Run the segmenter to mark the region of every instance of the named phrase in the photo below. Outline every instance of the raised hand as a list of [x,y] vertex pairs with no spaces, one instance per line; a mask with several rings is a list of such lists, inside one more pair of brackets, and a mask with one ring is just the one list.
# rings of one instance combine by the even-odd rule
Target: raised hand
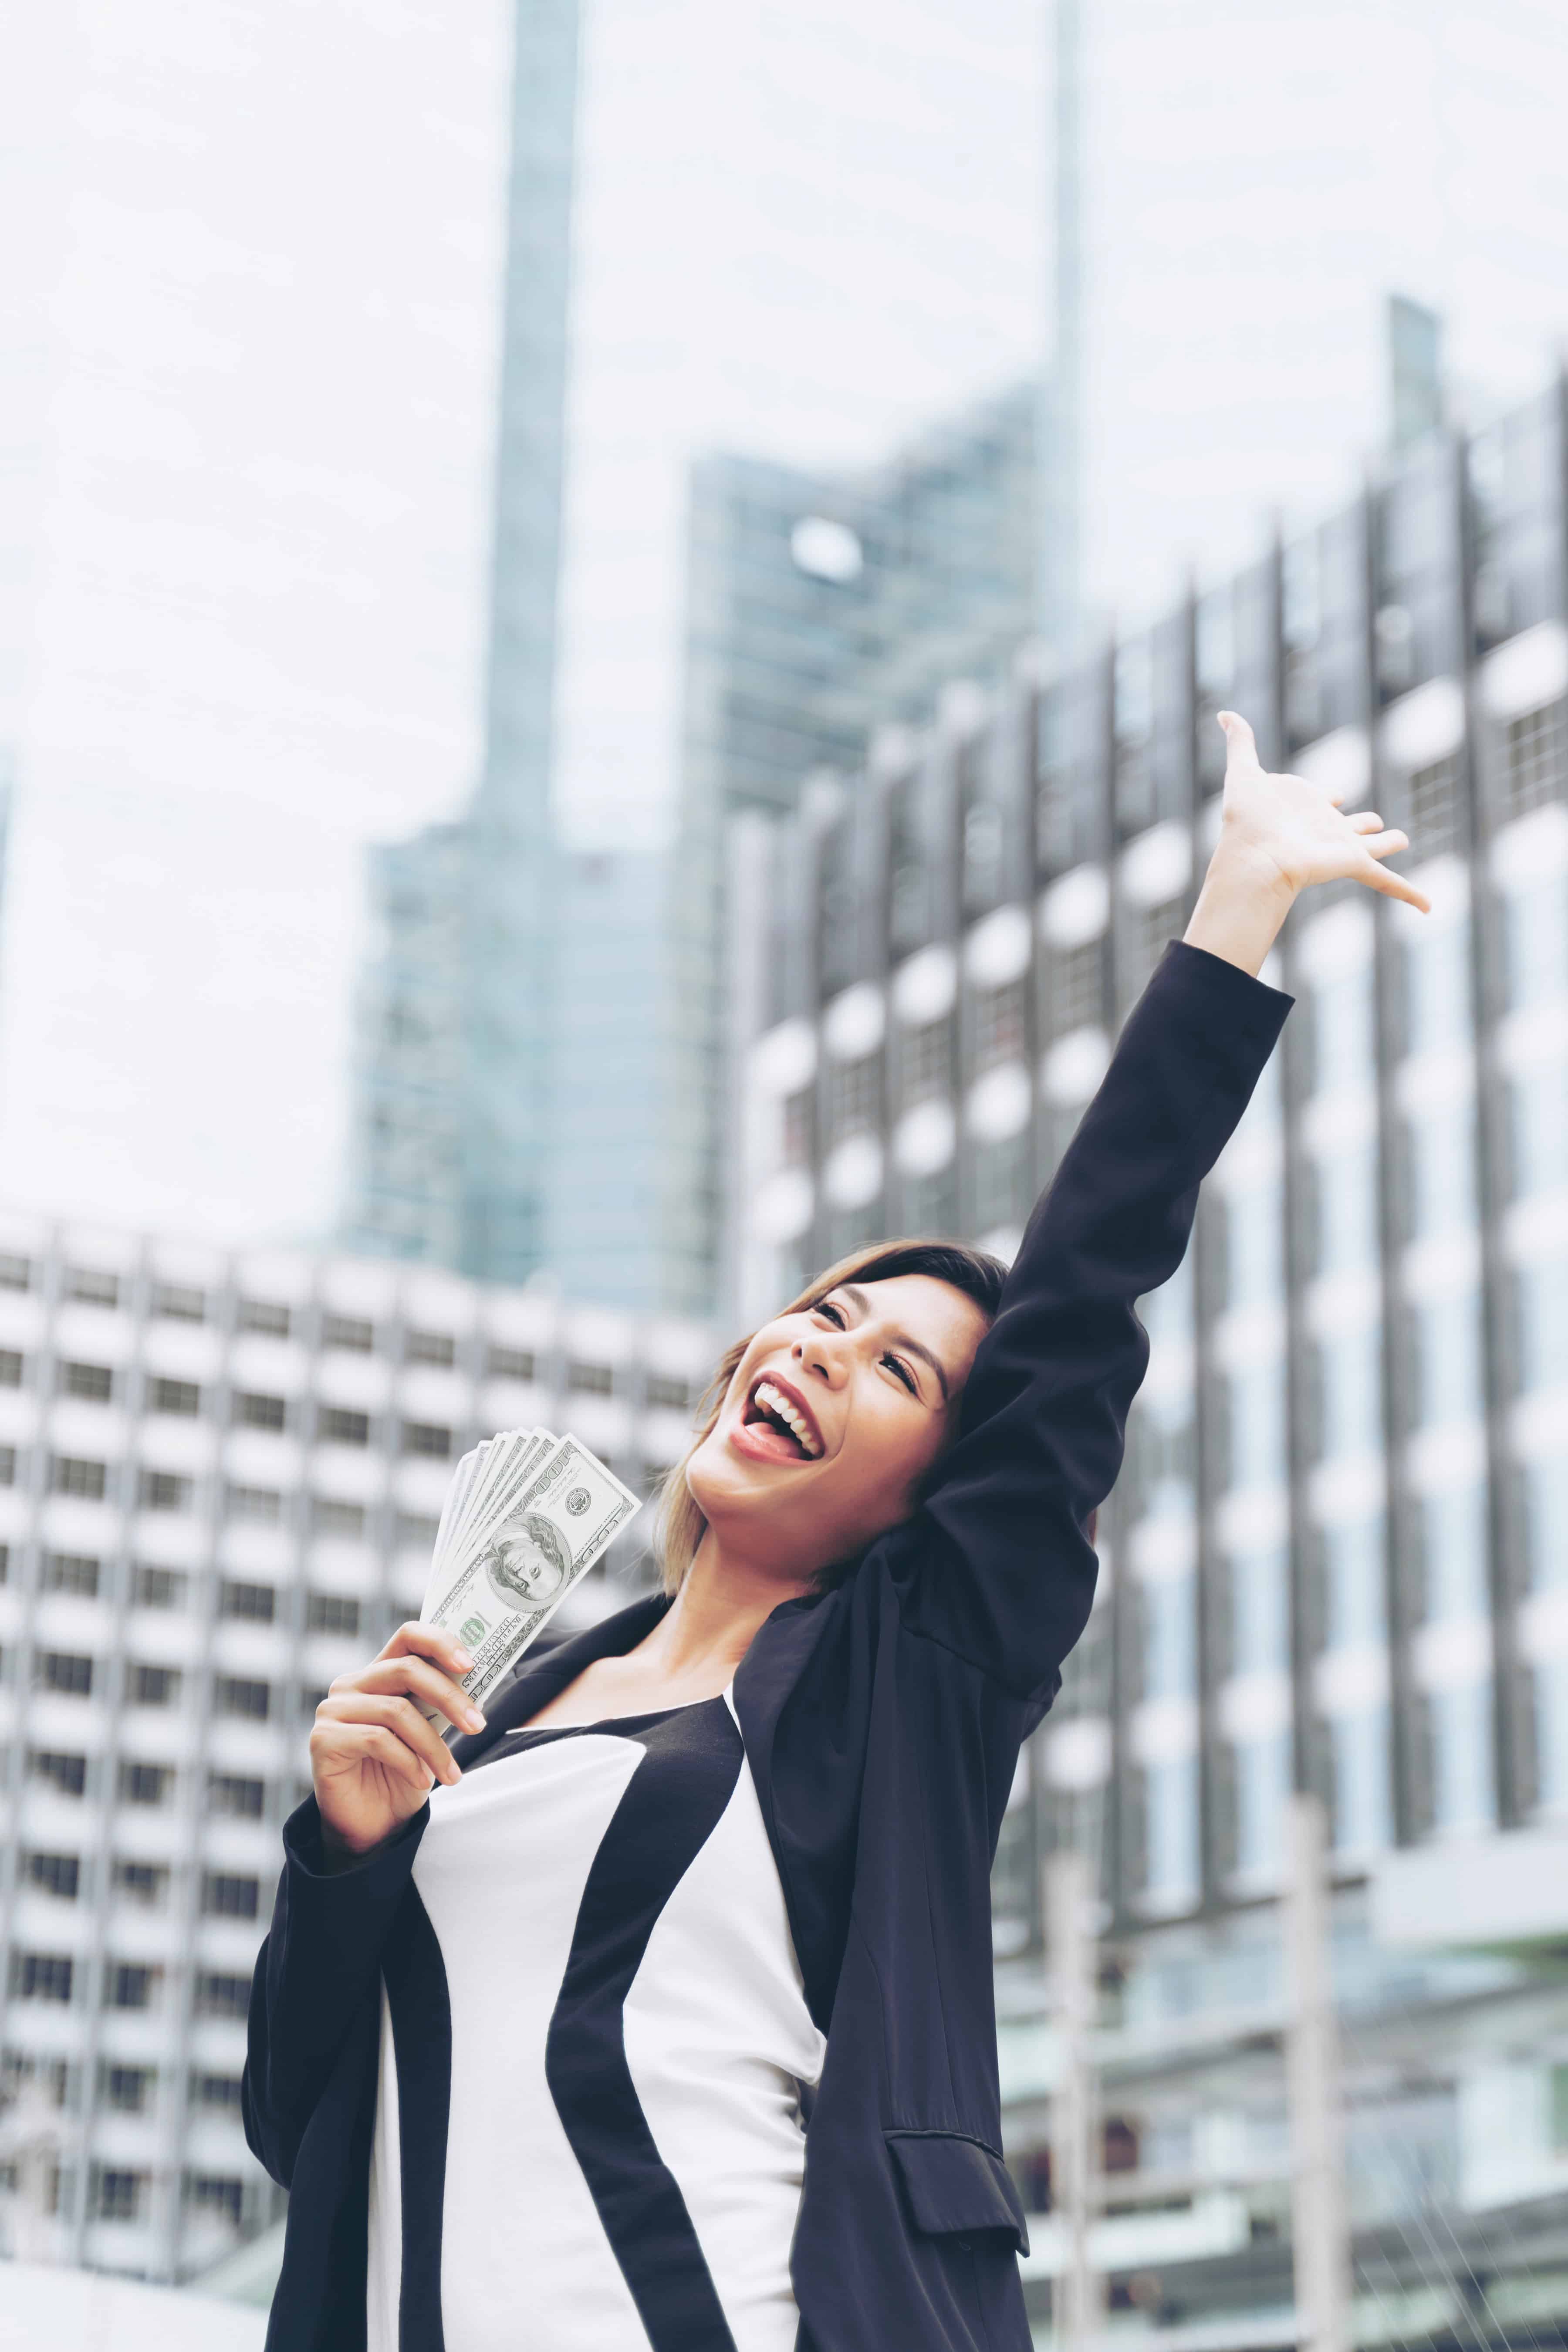
[[355,1673],[336,1678],[318,1708],[310,1743],[313,1782],[327,1852],[339,1858],[364,1853],[382,1843],[420,1809],[436,1780],[450,1785],[461,1779],[460,1769],[421,1706],[434,1706],[456,1727],[469,1733],[482,1727],[484,1719],[456,1679],[474,1663],[451,1635],[414,1621],[397,1628],[375,1660]]
[[1218,721],[1227,739],[1227,759],[1222,805],[1222,830],[1237,854],[1257,861],[1262,877],[1270,883],[1277,875],[1294,893],[1315,883],[1347,877],[1429,912],[1429,900],[1407,880],[1377,862],[1411,845],[1404,831],[1384,828],[1376,811],[1343,814],[1338,806],[1342,794],[1291,774],[1272,774],[1262,770],[1251,725],[1236,713],[1221,712]]
[[1414,885],[1379,862],[1410,845],[1405,832],[1384,826],[1374,810],[1344,814],[1338,805],[1342,795],[1298,776],[1264,772],[1250,725],[1234,712],[1219,714],[1228,745],[1220,835],[1186,930],[1184,940],[1257,975],[1298,892],[1316,883],[1350,878],[1428,913],[1431,902]]

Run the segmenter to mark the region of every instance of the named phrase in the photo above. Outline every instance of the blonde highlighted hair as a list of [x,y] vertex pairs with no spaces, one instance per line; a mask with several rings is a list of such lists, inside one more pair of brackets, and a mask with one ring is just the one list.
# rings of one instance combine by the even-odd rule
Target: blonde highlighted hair
[[[978,1305],[989,1321],[995,1317],[1006,1272],[1002,1261],[986,1253],[955,1242],[905,1239],[886,1241],[860,1248],[836,1262],[778,1312],[781,1317],[805,1311],[844,1283],[868,1284],[903,1275],[922,1275],[949,1284]],[[683,1455],[663,1479],[657,1508],[655,1549],[667,1595],[679,1591],[707,1529],[707,1521],[687,1482],[688,1465],[716,1425],[733,1376],[756,1335],[753,1331],[733,1343],[724,1353],[699,1402],[692,1437]]]

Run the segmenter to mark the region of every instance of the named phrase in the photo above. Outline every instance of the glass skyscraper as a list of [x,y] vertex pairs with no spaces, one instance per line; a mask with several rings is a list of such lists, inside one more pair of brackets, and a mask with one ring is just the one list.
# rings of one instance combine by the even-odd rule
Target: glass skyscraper
[[711,457],[694,468],[690,493],[682,777],[670,899],[668,1079],[661,1107],[662,1255],[667,1304],[710,1312],[724,1281],[725,1166],[734,1138],[725,1009],[725,824],[739,812],[787,813],[816,771],[857,771],[878,729],[924,722],[954,681],[994,682],[1034,627],[1040,394],[1026,384],[947,422],[876,472],[836,478],[738,457]]
[[355,1245],[447,1263],[483,1278],[521,1282],[544,1261],[551,1064],[562,898],[551,792],[564,427],[569,270],[579,43],[579,0],[517,0],[482,777],[465,817],[371,856],[371,888],[377,944],[361,986],[346,1233]]

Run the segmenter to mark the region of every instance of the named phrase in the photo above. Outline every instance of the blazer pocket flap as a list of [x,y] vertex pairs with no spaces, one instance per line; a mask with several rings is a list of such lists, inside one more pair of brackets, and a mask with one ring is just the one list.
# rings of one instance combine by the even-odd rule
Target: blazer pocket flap
[[884,2135],[900,2177],[917,2227],[926,2234],[1005,2230],[1021,2254],[1029,2252],[1026,2222],[1017,2188],[1000,2157],[978,2140],[953,2132],[888,2130]]

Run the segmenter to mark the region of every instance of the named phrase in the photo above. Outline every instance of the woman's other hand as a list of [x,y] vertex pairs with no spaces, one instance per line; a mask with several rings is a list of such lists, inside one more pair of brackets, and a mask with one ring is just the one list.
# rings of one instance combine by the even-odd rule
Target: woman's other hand
[[336,1678],[317,1710],[310,1744],[313,1782],[328,1856],[361,1855],[381,1843],[421,1808],[434,1782],[457,1783],[461,1770],[422,1706],[435,1706],[457,1727],[468,1733],[482,1728],[484,1720],[457,1680],[474,1662],[449,1634],[415,1621],[401,1625],[374,1661],[357,1672]]
[[1428,912],[1429,901],[1418,889],[1379,861],[1409,846],[1406,834],[1384,827],[1376,811],[1342,814],[1338,803],[1342,795],[1293,775],[1263,771],[1251,728],[1244,719],[1227,711],[1219,718],[1228,743],[1220,835],[1184,939],[1257,975],[1298,892],[1316,883],[1349,878]]

